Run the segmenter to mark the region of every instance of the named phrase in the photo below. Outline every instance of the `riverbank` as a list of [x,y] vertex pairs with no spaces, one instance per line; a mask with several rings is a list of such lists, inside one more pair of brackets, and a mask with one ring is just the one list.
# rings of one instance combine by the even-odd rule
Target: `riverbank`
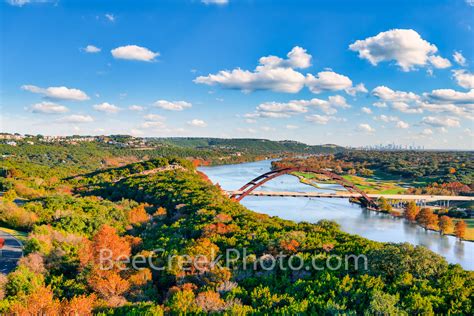
[[[369,194],[403,194],[406,189],[390,182],[376,181],[369,180],[365,178],[351,175],[344,175],[343,177],[347,180],[355,184],[357,188],[358,188]],[[310,173],[298,172],[294,172],[293,175],[297,177],[302,184],[308,185],[321,190],[332,190],[330,189],[326,189],[319,184],[337,184],[336,182],[323,176]],[[464,241],[474,242],[474,219],[464,219],[468,225]],[[398,218],[403,217],[403,209],[398,209],[389,214]],[[450,228],[444,235],[453,236],[455,237],[454,228]],[[432,227],[427,230],[429,230],[440,233],[439,227]],[[461,219],[453,218],[454,224]],[[388,212],[380,212],[384,214]],[[342,187],[340,191],[343,191]]]
[[[385,213],[369,211],[344,199],[314,198],[284,197],[255,197],[249,196],[240,201],[243,205],[254,211],[298,222],[306,222],[315,223],[321,220],[329,220],[337,222],[345,232],[361,236],[371,240],[383,242],[408,243],[415,245],[422,245],[443,256],[451,263],[460,263],[465,269],[474,270],[474,242],[458,242],[454,236],[445,236],[433,231],[426,230],[417,225]],[[225,190],[232,191],[238,189],[250,180],[270,170],[272,161],[267,161],[210,167],[200,167],[199,170],[205,173],[213,183],[217,183]],[[340,185],[326,183],[317,188],[301,183],[297,177],[290,175],[283,175],[264,184],[259,190],[274,191],[305,192],[318,192],[330,190],[342,190]]]
[[[369,194],[403,194],[406,190],[406,188],[393,181],[386,180],[386,181],[377,180],[365,178],[353,175],[343,175],[343,178],[355,184],[357,188],[358,188]],[[298,172],[292,173],[299,178],[301,182],[319,188],[318,183],[324,183],[335,184],[336,182],[323,176],[310,173]]]

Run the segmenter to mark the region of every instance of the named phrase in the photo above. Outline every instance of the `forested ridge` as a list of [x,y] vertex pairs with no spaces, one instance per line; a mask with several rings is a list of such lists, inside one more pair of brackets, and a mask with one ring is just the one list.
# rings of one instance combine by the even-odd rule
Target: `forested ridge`
[[[474,186],[474,153],[469,151],[463,152],[449,151],[445,152],[439,151],[371,151],[347,150],[347,151],[330,154],[305,157],[289,157],[272,163],[274,168],[281,168],[291,166],[308,167],[318,169],[329,169],[336,173],[343,175],[358,175],[364,177],[372,177],[379,180],[395,180],[406,181],[415,187],[426,186],[428,191],[433,184],[440,184],[457,183],[461,185]],[[447,194],[433,192],[427,194]],[[445,189],[449,190],[449,186]]]
[[[227,197],[186,159],[161,157],[120,167],[79,174],[66,180],[43,179],[51,187],[45,187],[20,206],[4,198],[1,202],[0,217],[12,216],[5,222],[29,231],[24,257],[15,271],[0,279],[0,310],[4,313],[26,314],[39,311],[47,315],[74,313],[85,315],[93,313],[117,315],[201,314],[208,313],[249,314],[448,314],[472,314],[474,274],[456,265],[449,265],[446,260],[423,247],[375,242],[342,232],[337,224],[325,221],[315,224],[291,222],[253,212]],[[368,267],[358,267],[350,260],[347,269],[312,269],[284,270],[279,265],[269,270],[260,268],[244,270],[244,262],[242,258],[223,268],[211,264],[216,255],[223,254],[231,248],[241,252],[245,249],[247,262],[265,262],[270,255],[284,254],[282,265],[288,266],[289,256],[296,255],[304,259],[305,268],[313,260],[320,267],[332,256],[366,255]],[[204,264],[198,269],[185,269],[175,262],[167,269],[158,271],[143,263],[139,269],[122,270],[117,267],[131,266],[118,257],[149,256],[156,265],[163,265],[170,254],[179,258],[204,256]],[[98,261],[100,250],[105,247],[112,250],[114,266],[112,270],[102,271]],[[13,176],[3,180],[14,187],[20,179]],[[32,179],[24,176],[22,184]]]

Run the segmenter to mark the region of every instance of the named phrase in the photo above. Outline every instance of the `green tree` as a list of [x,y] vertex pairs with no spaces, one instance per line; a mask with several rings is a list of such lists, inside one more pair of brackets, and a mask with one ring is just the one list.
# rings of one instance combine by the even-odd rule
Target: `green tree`
[[17,296],[26,295],[30,294],[44,285],[44,278],[42,274],[32,272],[31,270],[21,264],[17,269],[8,275],[8,281],[5,287],[7,295],[12,296]]
[[369,315],[400,315],[401,313],[399,309],[396,306],[399,300],[398,296],[385,293],[381,291],[375,291],[372,296],[369,307],[367,311]]
[[392,211],[392,207],[387,200],[383,197],[382,197],[378,200],[379,204],[379,207],[381,211],[386,212],[390,212]]
[[3,196],[3,200],[6,202],[13,202],[17,197],[16,191],[13,189],[9,189],[9,190],[5,192]]

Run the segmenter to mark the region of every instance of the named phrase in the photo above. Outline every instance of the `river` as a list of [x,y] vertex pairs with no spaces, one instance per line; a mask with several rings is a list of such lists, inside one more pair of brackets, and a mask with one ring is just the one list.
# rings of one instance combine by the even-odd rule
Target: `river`
[[[460,242],[451,236],[442,236],[435,232],[426,230],[405,220],[365,209],[344,199],[314,198],[278,197],[258,197],[248,196],[241,201],[243,205],[254,211],[285,219],[297,221],[316,222],[322,219],[332,220],[340,224],[342,230],[352,234],[356,234],[372,240],[383,242],[406,242],[416,245],[422,245],[443,256],[451,263],[458,263],[466,269],[474,271],[474,243],[465,241]],[[198,168],[203,172],[215,183],[219,184],[224,190],[236,190],[252,179],[270,170],[271,161],[267,160],[257,162]],[[300,183],[298,178],[290,175],[284,175],[267,182],[258,190],[277,191],[308,192],[322,190],[311,186]],[[320,184],[324,191],[344,188],[337,185]]]

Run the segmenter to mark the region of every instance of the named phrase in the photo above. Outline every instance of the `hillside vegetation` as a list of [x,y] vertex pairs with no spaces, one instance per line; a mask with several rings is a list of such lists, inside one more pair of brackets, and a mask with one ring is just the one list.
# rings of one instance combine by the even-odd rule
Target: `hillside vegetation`
[[[17,314],[40,313],[45,315],[97,313],[115,315],[138,315],[225,313],[230,314],[361,314],[365,312],[376,314],[472,314],[474,274],[464,270],[458,265],[450,265],[441,257],[424,248],[403,244],[388,244],[375,242],[342,232],[337,224],[325,221],[315,224],[291,222],[256,213],[231,200],[194,168],[190,161],[177,158],[158,158],[121,167],[97,171],[59,181],[58,185],[67,186],[70,190],[38,192],[38,196],[19,206],[4,198],[0,205],[0,217],[30,233],[25,244],[25,256],[14,271],[0,280],[0,312]],[[337,264],[338,258],[362,255],[367,258],[367,265],[357,264],[353,257],[337,269],[324,268],[320,270],[313,268]],[[110,249],[110,268],[104,271],[101,259],[101,249]],[[134,266],[125,258],[151,258]],[[280,256],[279,264],[267,270],[270,258]],[[225,255],[228,249],[234,249],[232,260],[226,266]],[[191,265],[189,260],[200,260],[200,266]],[[287,269],[301,261],[300,269]],[[6,220],[5,216],[13,216],[16,221]]]

